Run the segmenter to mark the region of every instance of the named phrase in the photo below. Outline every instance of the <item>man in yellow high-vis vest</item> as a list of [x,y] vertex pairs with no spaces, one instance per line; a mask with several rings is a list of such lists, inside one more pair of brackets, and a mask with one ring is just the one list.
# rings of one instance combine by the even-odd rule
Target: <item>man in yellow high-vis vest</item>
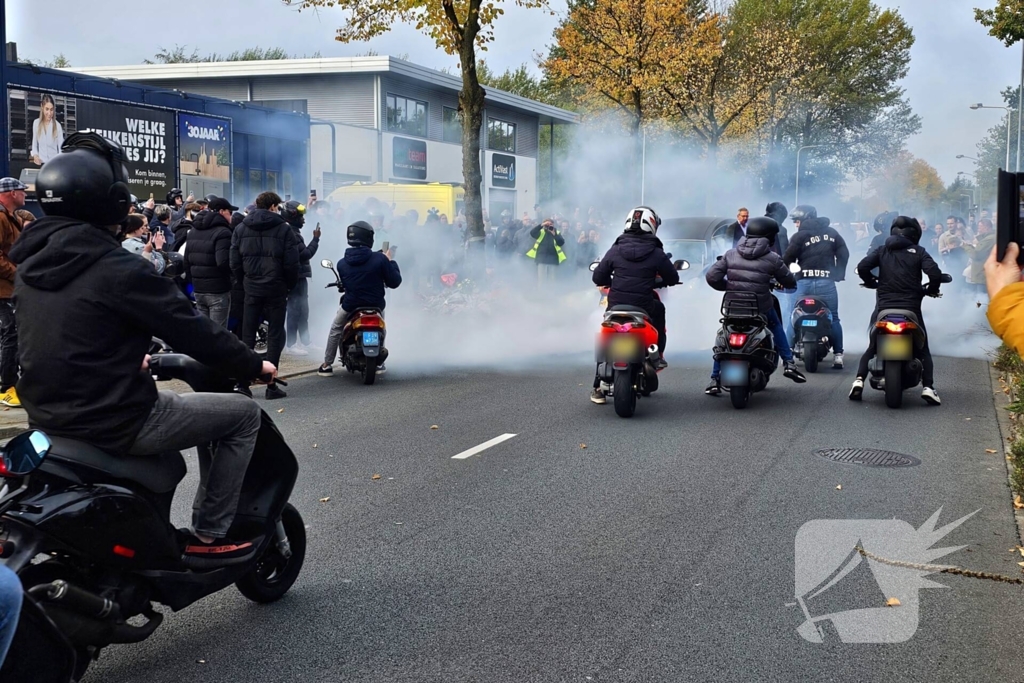
[[556,230],[553,220],[547,219],[530,231],[530,237],[536,240],[531,249],[526,253],[526,257],[535,260],[537,265],[539,282],[554,281],[557,276],[557,269],[567,258],[562,249],[565,241],[563,236]]

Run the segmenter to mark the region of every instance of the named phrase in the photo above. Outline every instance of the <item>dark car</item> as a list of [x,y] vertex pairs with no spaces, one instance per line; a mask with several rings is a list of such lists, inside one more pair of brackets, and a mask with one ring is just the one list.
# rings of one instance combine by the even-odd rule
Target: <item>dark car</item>
[[731,218],[719,217],[686,217],[680,218],[664,219],[657,236],[662,240],[666,252],[671,253],[673,260],[684,259],[692,265],[689,269],[680,273],[683,284],[695,280],[703,281],[705,272],[716,259],[732,246],[725,237],[726,230],[735,220]]

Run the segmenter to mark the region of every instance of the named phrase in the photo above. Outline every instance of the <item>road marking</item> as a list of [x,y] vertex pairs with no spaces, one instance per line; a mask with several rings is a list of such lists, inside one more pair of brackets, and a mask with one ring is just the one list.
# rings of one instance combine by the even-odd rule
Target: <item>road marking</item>
[[501,443],[517,436],[516,434],[506,433],[494,438],[479,445],[462,452],[456,455],[452,456],[452,459],[465,459],[473,456]]

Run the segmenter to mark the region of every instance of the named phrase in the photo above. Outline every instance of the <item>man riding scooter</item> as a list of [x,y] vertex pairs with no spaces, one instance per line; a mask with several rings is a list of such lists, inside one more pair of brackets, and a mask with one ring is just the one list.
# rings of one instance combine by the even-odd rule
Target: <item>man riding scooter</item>
[[[609,287],[608,307],[627,305],[636,307],[646,312],[658,333],[658,348],[661,355],[655,367],[659,370],[666,368],[668,363],[664,360],[664,351],[667,339],[666,334],[665,306],[655,294],[656,287],[677,285],[680,280],[679,275],[656,235],[662,221],[652,208],[641,206],[634,209],[626,219],[624,233],[620,235],[593,272],[592,281],[599,287]],[[591,399],[595,404],[606,404],[607,393],[601,386],[600,378],[596,374]]]

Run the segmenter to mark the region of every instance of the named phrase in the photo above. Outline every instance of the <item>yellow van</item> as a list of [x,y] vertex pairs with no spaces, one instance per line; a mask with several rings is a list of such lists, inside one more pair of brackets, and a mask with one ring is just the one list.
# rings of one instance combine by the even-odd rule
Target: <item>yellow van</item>
[[347,208],[364,202],[372,197],[388,206],[393,206],[393,215],[400,216],[413,209],[417,212],[420,225],[424,222],[430,209],[436,209],[439,214],[445,214],[450,222],[454,222],[455,216],[463,209],[465,191],[460,185],[445,183],[404,184],[392,183],[356,183],[335,189],[327,199],[332,203],[339,203]]

